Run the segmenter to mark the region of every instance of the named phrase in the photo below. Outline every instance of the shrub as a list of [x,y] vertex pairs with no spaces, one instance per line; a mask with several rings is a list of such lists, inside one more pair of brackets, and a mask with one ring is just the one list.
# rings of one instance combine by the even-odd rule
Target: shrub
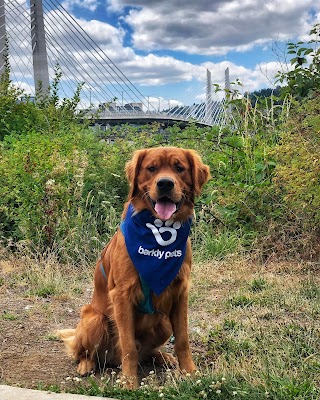
[[[120,149],[100,143],[94,134],[81,130],[78,126],[70,127],[69,133],[41,133],[31,131],[22,136],[8,135],[1,145],[0,172],[0,211],[2,218],[2,236],[11,236],[16,240],[25,240],[37,245],[38,249],[56,246],[61,248],[61,252],[66,247],[71,247],[70,240],[81,250],[86,238],[89,242],[107,240],[111,234],[109,226],[105,226],[105,221],[110,219],[110,213],[118,213],[121,209],[116,207],[122,201],[128,187],[122,172],[125,159],[119,156]],[[83,241],[79,243],[81,236]]]
[[320,202],[320,165],[319,161],[320,145],[320,107],[319,103],[320,93],[313,98],[296,105],[282,133],[280,142],[273,151],[277,164],[274,181],[283,201],[283,217],[277,221],[277,232],[273,232],[273,236],[286,243],[286,247],[291,249],[295,254],[313,258],[319,256],[320,252],[319,242]]

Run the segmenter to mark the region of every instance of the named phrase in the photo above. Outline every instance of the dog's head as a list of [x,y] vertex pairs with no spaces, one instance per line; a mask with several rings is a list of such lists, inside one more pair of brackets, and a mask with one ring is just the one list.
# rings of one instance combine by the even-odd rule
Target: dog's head
[[203,164],[197,151],[172,147],[158,147],[160,148],[143,149],[135,152],[132,159],[126,164],[126,172],[130,185],[130,189],[128,199],[137,211],[144,209],[150,209],[153,214],[162,220],[172,219],[181,221],[187,219],[192,215],[195,196],[199,195],[203,186],[207,181],[209,177],[209,167]]

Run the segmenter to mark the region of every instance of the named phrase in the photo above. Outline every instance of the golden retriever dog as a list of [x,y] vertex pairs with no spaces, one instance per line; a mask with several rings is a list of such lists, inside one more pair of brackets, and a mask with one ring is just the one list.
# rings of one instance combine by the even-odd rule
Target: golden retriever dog
[[188,297],[192,255],[190,240],[188,236],[193,215],[195,198],[209,178],[209,167],[203,164],[197,151],[172,147],[161,147],[137,150],[126,166],[126,173],[130,186],[128,198],[123,211],[121,226],[102,252],[101,257],[97,262],[94,277],[94,290],[91,304],[84,305],[81,310],[81,318],[76,328],[59,331],[58,335],[65,342],[69,355],[79,362],[77,371],[81,375],[89,374],[93,370],[109,365],[122,365],[122,381],[127,388],[136,388],[138,384],[138,363],[147,359],[153,360],[161,365],[176,364],[176,358],[159,350],[174,334],[174,348],[180,371],[190,373],[196,370],[191,354],[188,335]]

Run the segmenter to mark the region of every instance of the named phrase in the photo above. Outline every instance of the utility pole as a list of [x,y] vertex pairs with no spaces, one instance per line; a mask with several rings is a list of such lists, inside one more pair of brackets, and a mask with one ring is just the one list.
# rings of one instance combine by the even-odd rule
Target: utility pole
[[31,29],[31,36],[33,59],[34,82],[36,95],[37,94],[44,96],[49,94],[49,84],[50,86],[49,78],[46,45],[44,24],[43,13],[42,0],[30,0]]
[[5,11],[4,0],[0,0],[0,78],[5,71],[8,54],[7,55],[7,51],[6,28]]

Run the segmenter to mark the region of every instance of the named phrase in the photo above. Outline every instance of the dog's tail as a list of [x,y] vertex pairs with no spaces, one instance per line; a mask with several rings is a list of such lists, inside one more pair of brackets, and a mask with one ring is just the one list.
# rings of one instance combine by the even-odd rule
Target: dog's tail
[[70,340],[71,338],[73,339],[75,335],[75,329],[66,329],[62,330],[57,330],[55,333],[57,337],[63,341]]
[[75,335],[76,329],[66,329],[62,330],[57,330],[55,333],[56,336],[64,342],[66,347],[67,353],[69,356],[74,358],[75,354]]

